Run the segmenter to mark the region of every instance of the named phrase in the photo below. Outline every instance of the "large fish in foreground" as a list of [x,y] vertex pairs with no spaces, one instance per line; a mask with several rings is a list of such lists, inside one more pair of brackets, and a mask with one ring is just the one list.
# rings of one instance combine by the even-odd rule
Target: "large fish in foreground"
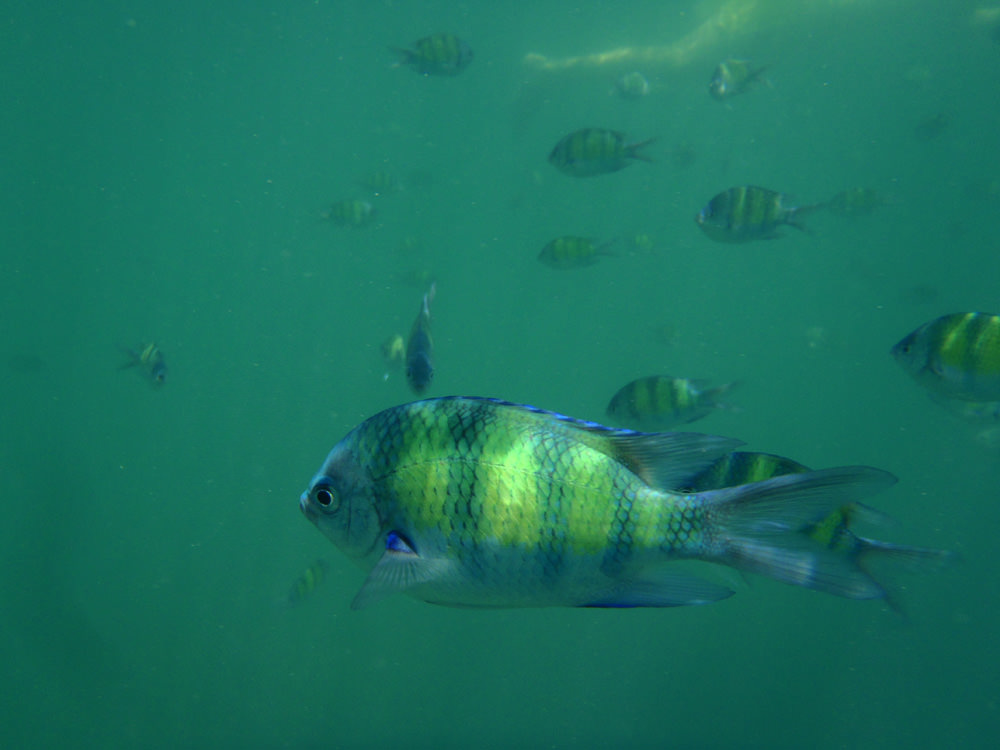
[[672,561],[697,560],[719,563],[789,583],[854,599],[879,598],[885,593],[849,556],[835,553],[800,531],[850,503],[892,485],[896,479],[885,471],[859,466],[792,474],[739,486],[700,492],[677,491],[739,443],[731,439],[690,433],[636,433],[493,399],[451,397],[414,402],[383,411],[359,425],[334,447],[300,499],[300,509],[330,540],[369,574],[351,606],[357,609],[399,591],[431,603],[469,607],[559,606],[620,607],[666,607],[714,602],[734,593],[727,587],[676,568]]

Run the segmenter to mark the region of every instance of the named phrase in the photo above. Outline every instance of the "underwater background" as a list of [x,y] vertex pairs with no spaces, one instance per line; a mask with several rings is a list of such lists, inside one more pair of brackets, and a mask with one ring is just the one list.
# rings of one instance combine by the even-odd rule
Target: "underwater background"
[[[1000,312],[998,103],[1000,6],[985,0],[737,0],[598,2],[40,2],[12,1],[0,13],[3,92],[0,281],[0,556],[0,745],[7,747],[540,747],[992,747],[1000,730],[999,555],[1000,420],[960,418],[934,403],[889,357],[892,344],[925,321],[956,311]],[[392,334],[406,335],[432,280],[436,375],[427,395],[489,395],[600,421],[609,397],[628,380],[656,373],[740,383],[722,408],[688,429],[726,435],[817,468],[864,463],[896,473],[899,484],[870,502],[897,521],[870,536],[957,552],[962,562],[941,573],[901,578],[905,614],[747,576],[735,597],[711,606],[655,610],[464,610],[431,606],[399,595],[357,613],[348,607],[364,576],[300,515],[297,499],[331,446],[365,417],[415,397],[380,349]],[[762,185],[809,205],[856,186],[878,191],[879,205],[862,216],[817,212],[778,239],[723,245],[702,233],[693,218],[712,196],[734,185]],[[590,179],[561,175],[546,159],[560,137],[589,126],[623,130],[653,161]],[[420,75],[392,50],[444,31],[466,40],[475,57],[458,76]],[[543,245],[561,234],[615,241],[614,254],[584,268],[554,271],[537,260]],[[727,57],[764,65],[765,81],[722,103],[708,96],[711,73]],[[329,206],[344,199],[370,202],[374,220],[357,228],[330,221]],[[157,388],[128,355],[154,341],[169,369]],[[633,99],[616,95],[615,80],[634,69],[649,79],[649,93]],[[303,589],[295,581],[318,560],[320,574]]]

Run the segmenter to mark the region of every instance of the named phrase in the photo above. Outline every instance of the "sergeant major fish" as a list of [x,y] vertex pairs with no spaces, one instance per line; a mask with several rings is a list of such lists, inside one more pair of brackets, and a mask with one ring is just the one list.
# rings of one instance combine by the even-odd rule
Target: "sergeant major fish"
[[822,204],[799,206],[787,205],[788,197],[781,193],[756,186],[737,186],[715,195],[696,217],[696,221],[706,235],[719,242],[740,243],[765,239],[773,239],[783,236],[777,231],[785,224],[803,231],[808,231],[798,220],[800,216],[822,207]]
[[966,312],[946,315],[924,324],[903,338],[892,348],[891,353],[899,365],[921,385],[937,397],[977,402],[1000,401],[1000,316],[982,312]]
[[438,33],[420,39],[413,43],[414,50],[392,48],[400,57],[400,64],[405,65],[423,75],[455,76],[467,68],[473,59],[473,52],[470,46],[452,33]]
[[656,139],[650,139],[636,143],[627,144],[625,135],[618,131],[596,128],[589,128],[576,131],[560,139],[549,155],[549,162],[563,173],[574,177],[587,177],[611,173],[626,168],[635,158],[649,162],[650,158],[638,151],[651,143]]
[[738,384],[734,382],[710,388],[707,381],[656,375],[631,381],[616,392],[609,403],[606,412],[618,424],[635,429],[665,430],[681,424],[693,422],[706,416],[716,409],[729,408],[717,399]]
[[682,559],[712,561],[781,581],[855,599],[878,598],[884,592],[849,558],[832,554],[799,532],[805,525],[896,482],[888,472],[861,466],[794,474],[742,486],[696,493],[673,491],[737,445],[732,439],[685,433],[636,433],[493,399],[450,397],[415,402],[385,410],[356,427],[334,447],[300,498],[300,510],[339,548],[368,574],[351,607],[360,608],[399,591],[431,603],[464,607],[573,606],[602,607],[663,607],[708,603],[730,596],[730,588],[675,569],[668,563]]
[[293,584],[285,600],[285,604],[290,607],[297,606],[310,597],[315,591],[326,579],[329,573],[329,563],[323,559],[317,559],[307,568],[303,571]]
[[366,200],[353,199],[339,201],[332,204],[329,210],[322,213],[322,217],[331,221],[339,226],[357,228],[368,226],[373,222],[376,216],[376,211],[372,203]]
[[412,390],[418,395],[424,392],[429,386],[434,374],[433,359],[433,341],[430,328],[430,305],[435,295],[436,289],[436,283],[432,283],[428,292],[423,296],[421,306],[415,319],[406,345],[405,356],[406,374],[407,380]]
[[573,236],[564,236],[555,239],[546,244],[538,256],[539,261],[552,268],[563,270],[584,267],[596,263],[600,257],[613,255],[609,249],[613,242],[609,242],[598,245],[591,239]]
[[709,85],[709,92],[712,97],[721,101],[746,92],[753,86],[767,81],[760,77],[765,70],[765,66],[755,67],[750,60],[731,58],[719,63],[714,72]]
[[122,352],[128,356],[129,360],[118,369],[127,369],[135,367],[154,387],[159,388],[165,383],[167,372],[167,366],[161,350],[153,342],[141,346],[134,350],[126,347],[119,347]]

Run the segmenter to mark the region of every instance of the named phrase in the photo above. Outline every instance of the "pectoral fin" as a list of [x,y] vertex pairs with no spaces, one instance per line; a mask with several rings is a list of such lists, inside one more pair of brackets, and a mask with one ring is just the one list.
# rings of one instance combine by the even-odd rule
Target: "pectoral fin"
[[428,559],[421,557],[403,537],[395,532],[390,532],[386,538],[385,552],[370,572],[365,582],[351,603],[351,609],[362,609],[392,594],[405,591],[414,586],[427,583],[436,579],[445,573],[450,563],[443,559]]

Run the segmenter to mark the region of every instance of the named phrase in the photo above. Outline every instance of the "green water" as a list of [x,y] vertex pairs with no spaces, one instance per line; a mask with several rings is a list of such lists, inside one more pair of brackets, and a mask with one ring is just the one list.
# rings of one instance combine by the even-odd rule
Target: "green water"
[[[995,217],[1000,209],[996,84],[1000,62],[987,1],[815,0],[600,3],[180,2],[9,3],[0,13],[4,117],[1,121],[0,370],[0,664],[0,747],[762,747],[992,747],[1000,728],[996,527],[1000,521],[998,425],[964,423],[933,404],[887,355],[892,343],[926,320],[958,310],[1000,311]],[[872,502],[900,522],[869,535],[960,552],[964,562],[945,573],[905,578],[906,621],[876,602],[848,601],[759,579],[737,581],[739,595],[713,606],[672,610],[460,611],[396,597],[357,613],[347,607],[364,578],[300,515],[296,500],[330,447],[365,416],[412,398],[400,372],[386,373],[379,344],[409,328],[429,278],[435,278],[436,377],[429,395],[494,395],[596,420],[624,382],[651,373],[743,381],[730,397],[742,410],[715,413],[696,426],[817,467],[864,462],[897,473],[901,483]],[[719,245],[700,233],[692,218],[717,191],[755,183],[815,202],[851,186],[874,187],[890,200],[867,218],[809,217],[810,233],[745,245]],[[586,181],[560,175],[545,158],[562,134],[592,126],[620,128],[636,139],[657,138],[647,163]],[[438,31],[454,31],[476,50],[472,66],[455,78],[425,78],[397,66],[389,49]],[[401,176],[408,189],[374,199],[379,220],[365,229],[338,228],[319,216],[332,201],[364,195],[355,180],[379,169]],[[554,272],[535,259],[543,244],[562,233],[621,239],[616,256],[579,271]],[[715,63],[731,55],[766,63],[769,83],[722,104],[706,94]],[[171,370],[159,391],[125,370],[118,348],[156,340]],[[279,606],[298,574],[320,556],[330,560],[329,579],[297,608]],[[640,102],[609,95],[616,76],[642,69],[653,88]],[[705,23],[740,9],[746,17],[702,38]],[[682,57],[634,56],[694,39]],[[636,252],[623,238],[647,232],[655,248]],[[625,63],[585,57],[628,48]],[[530,54],[577,65],[541,67]]]

